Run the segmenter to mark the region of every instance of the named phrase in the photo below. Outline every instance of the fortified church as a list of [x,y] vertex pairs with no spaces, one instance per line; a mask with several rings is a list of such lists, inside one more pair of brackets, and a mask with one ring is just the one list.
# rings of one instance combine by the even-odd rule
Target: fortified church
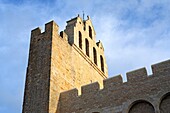
[[30,47],[29,54],[28,65],[27,69],[25,87],[23,107],[22,113],[170,113],[170,60],[169,60],[152,65],[152,75],[148,75],[145,68],[141,68],[127,73],[127,82],[123,82],[121,75],[118,75],[108,79],[108,70],[104,53],[104,48],[101,41],[96,42],[96,33],[89,15],[85,21],[79,16],[67,21],[66,30],[59,32],[59,26],[53,21],[45,24],[45,30],[42,32],[40,28],[36,28],[31,31]]

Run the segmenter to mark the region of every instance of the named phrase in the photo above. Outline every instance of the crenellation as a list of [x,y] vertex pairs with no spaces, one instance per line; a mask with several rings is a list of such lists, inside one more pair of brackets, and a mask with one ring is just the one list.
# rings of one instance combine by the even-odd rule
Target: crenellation
[[127,81],[130,82],[137,81],[137,82],[146,78],[147,78],[147,73],[146,68],[142,68],[129,72],[126,73],[127,77]]
[[113,88],[118,86],[122,84],[123,84],[123,80],[121,75],[116,75],[118,76],[114,76],[110,78],[105,79],[103,82],[104,89],[107,89],[112,87]]
[[45,24],[45,32],[48,33],[58,33],[59,27],[53,20]]
[[63,92],[60,93],[60,98],[65,100],[70,99],[74,99],[78,97],[78,90],[79,89],[76,88]]
[[76,23],[78,17],[74,17],[76,18],[73,18],[65,22],[69,25],[71,25]]
[[[62,104],[64,105],[60,108],[62,108],[61,113],[67,113],[71,112],[80,113],[89,113],[89,111],[93,111],[103,113],[109,112],[108,113],[116,112],[127,113],[131,113],[131,108],[135,108],[135,104],[142,103],[141,104],[135,113],[141,113],[140,110],[145,113],[149,110],[151,110],[155,109],[156,113],[158,113],[159,109],[158,107],[164,105],[160,105],[163,99],[165,94],[168,95],[169,97],[169,93],[167,94],[167,90],[170,90],[169,82],[170,76],[166,76],[164,77],[160,76],[156,77],[151,76],[147,77],[147,72],[145,68],[141,68],[127,73],[129,80],[126,82],[124,84],[121,75],[118,75],[114,77],[107,79],[103,80],[104,88],[100,90],[99,91],[99,86],[97,82],[95,83],[89,84],[85,86],[82,86],[82,94],[73,99],[69,98],[67,99],[69,100],[61,100]],[[166,104],[167,108],[163,108],[167,110],[168,106],[169,106],[168,102],[170,101],[166,100],[167,101],[168,101]],[[146,104],[141,110],[140,106],[142,106]],[[166,60],[163,64],[168,64]],[[132,83],[135,81],[137,82],[134,84],[130,84]],[[142,81],[140,81],[144,79],[146,80]],[[160,97],[160,93],[161,91],[161,95]],[[147,113],[151,113],[150,111]],[[112,90],[115,89],[117,90]],[[149,109],[152,108],[154,109]]]
[[[100,91],[101,90],[107,90],[111,89],[116,88],[116,89],[126,84],[129,88],[131,87],[131,84],[129,84],[127,85],[127,83],[131,83],[132,82],[133,84],[134,80],[136,82],[140,82],[140,81],[145,79],[145,81],[152,80],[153,78],[153,76],[150,76],[148,77],[146,68],[139,68],[141,69],[137,69],[133,71],[127,72],[127,82],[123,82],[123,79],[121,75],[114,76],[110,78],[104,79],[103,82],[103,89],[100,88],[100,84],[97,82],[92,83],[85,85],[81,87],[81,94],[78,96],[86,95],[90,95],[92,93],[96,93]],[[74,90],[70,90],[62,93],[62,97],[64,93],[64,95],[70,95],[72,93],[77,92],[79,91],[76,89],[72,89]],[[163,64],[160,66],[163,66],[165,64],[169,64],[169,60],[164,62],[158,63],[159,64]],[[77,97],[77,93],[76,94]]]
[[34,29],[31,31],[31,37],[33,37],[37,36],[41,34],[41,29],[38,27]]
[[94,83],[89,84],[81,87],[81,95],[86,95],[86,96],[92,93],[94,94],[95,93],[99,91],[100,89],[99,83],[98,82],[94,82]]
[[62,32],[61,30],[60,35],[65,41],[68,41],[68,35],[63,31]]
[[[146,68],[142,68],[132,71],[126,73],[127,78],[127,82],[123,82],[123,77],[119,75],[108,78],[108,71],[106,61],[104,54],[104,48],[102,43],[100,40],[96,43],[95,38],[96,34],[89,15],[85,21],[79,16],[67,21],[67,25],[65,30],[58,33],[59,28],[57,24],[53,21],[45,24],[45,30],[43,33],[39,27],[31,31],[31,40],[30,45],[29,60],[27,69],[23,107],[23,113],[62,113],[114,113],[162,113],[162,109],[168,113],[170,110],[170,106],[169,102],[170,94],[166,92],[170,92],[170,60],[165,61],[151,66],[152,68],[153,75],[149,76],[148,77]],[[152,112],[148,111],[148,109],[153,111]],[[134,109],[138,111],[133,112]],[[153,101],[147,101],[149,99]],[[165,96],[160,96],[160,94]]]
[[169,72],[170,72],[170,60],[169,60],[155,64],[151,66],[153,75],[157,75],[160,74],[158,75],[163,74]]

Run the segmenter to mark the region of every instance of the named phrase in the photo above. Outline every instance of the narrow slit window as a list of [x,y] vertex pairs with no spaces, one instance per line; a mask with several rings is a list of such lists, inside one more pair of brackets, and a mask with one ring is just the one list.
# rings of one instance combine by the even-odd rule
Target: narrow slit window
[[101,69],[104,73],[104,61],[102,56],[100,55],[101,68]]
[[94,62],[97,66],[97,53],[95,48],[93,46],[93,56]]
[[85,40],[86,51],[86,55],[89,56],[89,42],[86,38]]
[[89,27],[89,36],[92,40],[92,30],[90,26]]
[[82,50],[82,35],[80,31],[79,32],[79,46]]

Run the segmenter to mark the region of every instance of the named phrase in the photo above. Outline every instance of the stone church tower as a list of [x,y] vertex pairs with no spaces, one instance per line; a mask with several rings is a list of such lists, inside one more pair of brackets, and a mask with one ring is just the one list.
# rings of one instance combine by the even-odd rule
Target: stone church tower
[[58,112],[59,104],[59,97],[61,92],[71,89],[75,88],[80,89],[84,85],[98,81],[101,86],[104,79],[108,78],[108,73],[107,66],[104,54],[104,49],[101,41],[96,43],[96,34],[93,26],[89,16],[87,20],[83,20],[78,16],[68,21],[67,22],[66,29],[58,34],[59,27],[53,20],[45,25],[45,31],[41,32],[40,28],[37,28],[31,31],[31,36],[29,57],[29,61],[27,70],[25,90],[24,98],[23,113],[53,113]]
[[108,79],[108,73],[106,61],[104,54],[104,48],[100,40],[96,44],[96,34],[90,18],[88,16],[87,20],[83,20],[78,16],[66,22],[67,23],[66,29],[59,34],[58,31],[59,27],[53,20],[45,25],[45,31],[43,32],[38,28],[31,31],[31,36],[29,56],[26,78],[24,97],[23,108],[22,112],[25,113],[170,113],[170,60],[158,63],[151,66],[152,70],[152,75],[148,75],[145,67],[132,71],[126,73],[127,82],[123,82],[121,74]]

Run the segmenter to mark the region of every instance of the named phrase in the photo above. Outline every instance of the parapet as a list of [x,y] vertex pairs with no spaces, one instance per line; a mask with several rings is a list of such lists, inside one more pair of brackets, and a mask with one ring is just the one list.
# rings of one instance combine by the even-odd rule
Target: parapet
[[[78,96],[78,90],[76,89],[70,90],[60,94],[62,98],[66,96],[77,97],[77,98],[87,96],[93,94],[100,94],[100,92],[105,91],[112,90],[113,92],[118,89],[121,90],[121,87],[125,85],[128,87],[130,87],[132,84],[137,83],[148,81],[152,79],[152,78],[156,76],[159,77],[160,80],[162,76],[163,75],[168,73],[170,76],[170,60],[169,60],[156,64],[152,65],[152,69],[153,75],[148,76],[146,68],[141,68],[133,71],[127,72],[127,82],[123,82],[122,77],[123,76],[119,75],[103,80],[103,89],[101,89],[99,83],[97,82],[86,85],[81,87],[81,95]],[[158,74],[162,74],[158,76],[157,76]],[[145,81],[142,81],[143,80]]]
[[139,69],[129,72],[126,73],[127,77],[127,81],[129,82],[133,81],[131,82],[136,81],[142,80],[146,78],[147,78],[147,73],[146,68],[142,68],[140,69]]
[[39,27],[34,29],[31,31],[31,35],[32,37],[35,36],[39,36],[40,34],[49,33],[53,34],[57,33],[58,35],[58,30],[59,28],[57,24],[56,24],[53,20],[45,24],[45,31],[42,33],[41,29]]
[[58,33],[59,26],[53,21],[53,20],[45,24],[45,32],[56,33],[54,32]]
[[[58,36],[65,41],[68,42],[68,35],[63,31],[60,32],[60,34],[58,33],[59,29],[59,27],[53,20],[45,24],[45,29],[43,33],[42,30],[38,27],[32,30],[31,33],[31,35],[32,39],[31,37],[32,42],[35,42],[40,39],[45,37],[48,38],[52,37],[52,36],[56,37],[54,36]],[[47,35],[45,36],[40,36],[42,35]]]
[[94,83],[86,85],[81,87],[81,94],[83,95],[91,93],[95,93],[100,89],[99,84],[98,82],[94,82]]
[[31,36],[33,36],[31,37],[36,36],[41,34],[41,29],[38,27],[36,28],[31,31]]
[[62,32],[61,30],[60,35],[64,40],[68,41],[68,37],[66,33],[63,31]]
[[67,99],[65,100],[69,99],[72,99],[77,97],[78,95],[78,90],[75,88],[68,91],[64,92],[61,93],[61,99]]
[[117,75],[117,76],[112,77],[104,80],[103,82],[104,88],[117,87],[119,85],[123,84],[123,80],[121,75]]
[[151,66],[152,68],[153,75],[161,74],[165,73],[170,72],[170,60],[169,60],[155,64]]

